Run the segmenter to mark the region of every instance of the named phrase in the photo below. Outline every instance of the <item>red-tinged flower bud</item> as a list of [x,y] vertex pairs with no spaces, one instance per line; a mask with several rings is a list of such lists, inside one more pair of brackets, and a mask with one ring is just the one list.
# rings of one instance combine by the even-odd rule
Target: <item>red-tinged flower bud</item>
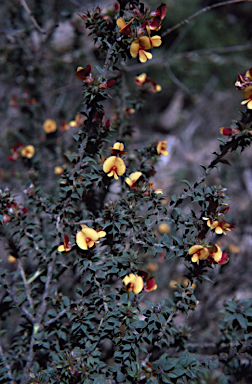
[[113,80],[108,80],[107,83],[107,88],[109,88],[113,86],[116,82],[116,81],[112,79]]
[[225,252],[223,252],[222,255],[221,259],[218,261],[218,264],[222,264],[220,265],[226,264],[229,260],[228,254]]
[[220,128],[220,133],[224,135],[231,136],[233,132],[232,128],[229,128],[224,127]]
[[105,123],[105,128],[108,129],[109,129],[111,124],[110,120],[106,120],[108,121]]
[[114,10],[117,11],[119,10],[119,3],[117,2],[115,2],[114,6]]

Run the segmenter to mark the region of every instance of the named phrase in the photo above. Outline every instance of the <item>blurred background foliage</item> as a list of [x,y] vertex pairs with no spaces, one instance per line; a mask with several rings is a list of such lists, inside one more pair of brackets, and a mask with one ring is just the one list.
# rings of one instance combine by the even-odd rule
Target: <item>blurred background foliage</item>
[[[233,86],[238,72],[243,73],[251,67],[252,36],[251,3],[244,2],[214,9],[199,16],[189,23],[164,36],[161,48],[153,50],[153,60],[143,65],[133,58],[117,65],[125,77],[121,91],[127,108],[135,107],[140,101],[141,107],[129,117],[134,128],[132,148],[140,148],[154,139],[167,140],[170,156],[160,160],[154,180],[155,188],[162,188],[169,198],[182,190],[180,180],[185,179],[192,181],[202,173],[198,164],[209,164],[212,158],[211,153],[218,149],[219,127],[231,125],[233,119],[238,119],[242,96]],[[9,0],[0,3],[1,36],[0,51],[0,125],[1,129],[0,152],[0,186],[14,188],[14,194],[22,200],[22,189],[32,182],[51,195],[57,195],[58,176],[54,172],[54,168],[67,162],[65,153],[74,149],[73,135],[78,131],[78,126],[64,131],[62,125],[75,119],[76,114],[83,110],[81,93],[82,85],[74,76],[77,66],[102,65],[99,55],[78,14],[87,9],[96,6],[97,2],[70,0],[63,1],[29,0],[27,4],[44,33],[35,28],[27,12],[18,0]],[[210,326],[225,297],[252,298],[249,286],[251,280],[252,262],[250,255],[252,240],[251,202],[252,198],[252,152],[250,147],[242,155],[233,153],[228,158],[233,167],[223,165],[220,171],[214,170],[207,181],[208,185],[219,184],[227,188],[230,199],[230,216],[226,219],[236,223],[236,230],[220,240],[223,251],[229,251],[230,259],[229,265],[216,267],[213,273],[215,292],[209,295],[213,283],[209,282],[202,288],[196,288],[196,295],[202,303],[186,325],[197,324],[198,329],[206,330],[204,341],[211,340],[212,332],[218,332]],[[213,4],[213,1],[185,0],[167,0],[167,14],[160,35],[177,23],[205,6]],[[149,267],[146,255],[146,269],[157,270],[159,277],[159,286],[164,288],[152,293],[153,300],[165,297],[173,288],[167,286],[167,281],[180,279],[187,270],[175,260],[169,261],[164,270],[162,258]],[[133,77],[145,71],[151,79],[155,79],[162,87],[162,92],[155,94],[137,93]],[[36,152],[32,160],[20,158],[14,162],[6,160],[16,142],[34,145]],[[58,128],[55,133],[45,134],[42,123],[48,118],[56,120]],[[114,101],[106,101],[106,119],[113,119]],[[101,4],[105,14],[114,7],[114,2],[104,0]],[[145,4],[155,10],[160,4],[157,0]],[[185,319],[180,318],[181,326],[185,325]]]

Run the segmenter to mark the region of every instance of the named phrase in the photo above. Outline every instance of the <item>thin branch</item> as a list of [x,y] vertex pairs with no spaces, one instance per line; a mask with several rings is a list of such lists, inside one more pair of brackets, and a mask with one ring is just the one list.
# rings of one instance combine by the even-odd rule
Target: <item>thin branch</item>
[[29,376],[29,371],[32,365],[34,359],[34,355],[35,353],[33,348],[35,343],[35,337],[34,339],[35,331],[35,326],[40,326],[42,322],[47,306],[47,298],[49,295],[50,288],[53,275],[53,270],[55,265],[56,257],[56,252],[55,252],[52,258],[52,259],[48,265],[47,274],[42,301],[36,315],[34,324],[33,329],[33,333],[30,340],[30,345],[28,354],[26,364],[23,371],[23,375],[22,377],[21,384],[27,384]]
[[164,65],[168,60],[175,60],[187,58],[195,58],[196,55],[210,55],[214,53],[227,53],[240,52],[248,50],[252,50],[252,44],[245,44],[243,45],[236,45],[232,46],[220,47],[205,49],[200,49],[188,51],[183,52],[170,55],[168,50],[168,54],[158,58],[150,60],[145,63],[140,63],[131,65],[127,67],[125,65],[124,70],[127,72],[136,71],[154,65]]
[[25,0],[20,0],[20,2],[29,16],[36,29],[41,33],[45,34],[46,32],[45,30],[41,28],[32,14],[32,13],[27,4]]
[[25,274],[22,263],[21,259],[18,259],[18,269],[22,278],[24,286],[27,299],[29,303],[30,309],[34,309],[33,301],[31,296],[31,292],[29,284],[27,282]]
[[16,383],[13,377],[10,365],[9,364],[7,361],[7,360],[2,348],[2,346],[0,343],[0,354],[2,357],[2,359],[3,363],[7,370],[8,374],[8,378],[10,379],[9,384],[16,384]]
[[103,67],[102,71],[99,77],[99,81],[100,83],[103,79],[107,79],[107,71],[108,73],[112,60],[113,52],[113,46],[110,46],[107,52],[107,53],[104,66]]
[[215,8],[228,5],[233,4],[244,2],[251,2],[252,0],[227,0],[229,1],[225,1],[217,3],[216,3],[210,6],[207,6],[196,12],[187,18],[186,18],[178,23],[172,27],[168,29],[161,35],[161,37],[165,37],[168,34],[172,32],[181,26],[188,23],[195,18],[205,12]]

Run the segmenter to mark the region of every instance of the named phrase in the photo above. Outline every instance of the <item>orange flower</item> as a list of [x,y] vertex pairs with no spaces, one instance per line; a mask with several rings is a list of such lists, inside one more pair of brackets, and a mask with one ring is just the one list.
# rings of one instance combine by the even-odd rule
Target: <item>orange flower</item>
[[117,21],[117,26],[121,29],[118,31],[126,36],[132,37],[131,26],[132,23],[134,19],[133,17],[129,22],[130,23],[126,23],[122,17],[120,17]]
[[57,125],[55,121],[51,119],[46,119],[44,123],[43,122],[43,127],[44,131],[48,134],[55,132],[57,129]]
[[140,276],[139,276],[132,273],[124,277],[123,282],[124,284],[127,288],[128,294],[131,290],[132,291],[136,294],[140,293],[142,290],[144,286],[143,278]]
[[161,234],[168,233],[170,232],[170,226],[166,223],[160,223],[158,227],[158,229]]
[[104,231],[97,231],[93,229],[88,227],[85,225],[81,225],[82,228],[81,231],[78,231],[76,237],[76,242],[79,248],[86,250],[89,248],[93,247],[95,243],[99,243],[99,239],[106,236],[106,232]]
[[21,156],[30,159],[34,156],[35,152],[35,149],[33,145],[28,145],[24,147],[21,151]]
[[103,171],[108,174],[109,177],[113,177],[112,176],[116,179],[118,179],[118,176],[120,176],[124,174],[126,170],[126,167],[124,162],[122,159],[115,156],[110,156],[110,157],[106,159],[103,165]]
[[125,178],[125,182],[129,185],[130,188],[133,187],[137,180],[141,177],[142,173],[142,172],[137,171],[137,172],[132,173],[128,176],[130,177]]
[[163,154],[161,155],[167,156],[170,154],[168,153],[170,152],[166,151],[167,145],[167,141],[160,141],[157,146],[156,149],[158,154]]
[[192,255],[191,261],[193,262],[197,262],[197,264],[199,264],[199,260],[205,260],[208,258],[209,254],[209,250],[201,245],[194,245],[189,249],[188,254],[191,255]]

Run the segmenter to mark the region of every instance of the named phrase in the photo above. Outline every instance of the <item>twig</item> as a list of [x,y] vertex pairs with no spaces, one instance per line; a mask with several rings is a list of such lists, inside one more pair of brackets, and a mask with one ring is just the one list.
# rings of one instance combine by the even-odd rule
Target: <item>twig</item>
[[195,18],[205,12],[215,8],[232,4],[243,2],[251,2],[252,0],[227,0],[229,1],[225,1],[217,3],[216,3],[210,6],[207,6],[196,12],[187,18],[186,18],[178,23],[172,27],[168,29],[161,35],[161,37],[165,37],[168,34],[172,32],[181,26],[188,23]]
[[40,326],[42,322],[47,306],[47,298],[49,294],[49,290],[50,290],[53,273],[53,271],[56,259],[56,253],[54,253],[54,254],[51,261],[48,266],[46,280],[42,301],[36,315],[33,328],[33,333],[30,340],[30,345],[28,354],[26,364],[24,368],[21,384],[27,384],[29,376],[29,371],[32,365],[35,353],[33,347],[34,347],[35,339],[34,337],[35,333],[35,326]]
[[[60,312],[53,318],[47,321],[44,325],[46,327],[58,320],[71,308],[72,304],[71,304],[68,306]],[[83,298],[80,299],[74,302],[75,305],[77,305],[81,303],[83,303]]]
[[110,46],[107,52],[107,53],[104,66],[103,67],[102,71],[99,77],[99,81],[100,83],[103,79],[107,79],[107,73],[110,67],[112,60],[112,58],[111,60],[114,51],[113,50],[113,46]]
[[33,310],[34,306],[33,305],[33,301],[31,296],[31,292],[29,284],[27,282],[25,274],[22,263],[21,259],[18,259],[18,269],[22,278],[25,289],[26,296],[29,303],[30,308]]
[[39,32],[45,34],[46,32],[45,30],[41,28],[32,14],[32,13],[27,4],[25,0],[20,0],[20,2],[29,16],[35,27]]
[[16,383],[13,377],[10,365],[9,364],[7,361],[7,360],[2,348],[2,346],[0,343],[0,354],[2,357],[3,364],[4,364],[7,370],[9,379],[10,379],[9,384],[16,384]]
[[142,70],[146,67],[159,64],[164,65],[169,58],[170,62],[172,60],[176,60],[186,58],[190,59],[191,58],[195,58],[196,55],[210,55],[214,53],[226,53],[239,52],[247,50],[252,50],[252,44],[246,44],[242,45],[236,45],[232,46],[220,47],[205,49],[200,49],[188,51],[183,52],[170,55],[168,50],[168,54],[158,58],[150,60],[145,63],[142,63],[131,65],[127,67],[125,65],[124,70],[127,72],[136,71],[141,69]]

